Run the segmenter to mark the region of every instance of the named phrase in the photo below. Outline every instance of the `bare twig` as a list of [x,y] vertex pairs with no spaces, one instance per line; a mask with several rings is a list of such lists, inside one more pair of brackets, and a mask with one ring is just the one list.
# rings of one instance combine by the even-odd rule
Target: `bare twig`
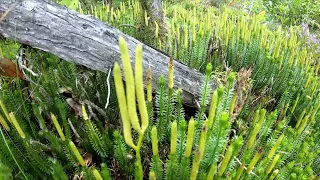
[[91,106],[89,105],[88,104],[88,109],[91,116],[97,121],[99,120],[97,116],[93,111]]
[[13,4],[12,4],[9,9],[6,10],[0,17],[0,22],[4,20],[4,19],[10,12],[17,4],[17,2]]
[[103,109],[102,109],[98,106],[92,102],[88,100],[84,100],[84,103],[90,106],[91,106],[99,112],[99,114],[100,114],[105,118],[107,118],[107,116]]
[[68,122],[71,128],[77,139],[80,139],[80,137],[73,125],[69,118],[68,117]]

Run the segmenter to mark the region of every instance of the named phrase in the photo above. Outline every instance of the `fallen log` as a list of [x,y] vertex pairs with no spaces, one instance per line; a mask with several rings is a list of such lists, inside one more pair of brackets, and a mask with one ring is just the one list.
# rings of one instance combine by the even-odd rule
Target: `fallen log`
[[[154,88],[157,89],[158,80],[161,75],[167,75],[169,57],[153,48],[143,44],[134,38],[126,35],[117,29],[91,16],[83,15],[47,0],[0,0],[0,13],[3,14],[15,3],[15,5],[0,23],[0,34],[4,35],[5,37],[41,50],[52,53],[65,60],[83,65],[94,70],[106,72],[112,67],[115,61],[121,64],[120,57],[120,51],[118,45],[118,39],[121,35],[127,42],[133,64],[136,45],[139,43],[143,45],[143,64],[145,72],[151,65]],[[184,104],[192,107],[196,106],[195,100],[199,99],[201,95],[201,88],[204,81],[204,75],[198,71],[176,61],[174,61],[174,86],[183,89],[183,100]],[[215,90],[218,84],[214,82],[212,86]]]

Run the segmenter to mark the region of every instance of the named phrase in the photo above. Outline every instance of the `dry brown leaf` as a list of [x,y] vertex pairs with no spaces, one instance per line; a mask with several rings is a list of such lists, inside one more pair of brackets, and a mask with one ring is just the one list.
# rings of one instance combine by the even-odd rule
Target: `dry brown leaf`
[[92,163],[92,155],[90,153],[86,152],[83,157],[85,161],[86,166],[88,166],[89,167]]
[[80,116],[81,118],[83,117],[82,112],[82,105],[78,102],[71,98],[67,98],[69,99],[66,99],[67,104],[74,110],[76,115]]
[[13,63],[10,59],[4,58],[0,58],[0,75],[10,77],[18,77],[22,79],[25,79],[23,75],[15,63]]

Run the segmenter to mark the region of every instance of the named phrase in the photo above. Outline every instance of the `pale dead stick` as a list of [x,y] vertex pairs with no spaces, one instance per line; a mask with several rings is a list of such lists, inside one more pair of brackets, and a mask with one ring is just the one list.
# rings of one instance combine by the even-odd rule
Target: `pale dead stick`
[[1,15],[0,18],[0,23],[10,12],[17,4],[17,2],[13,4],[12,4],[9,9],[8,9],[4,12],[5,13]]

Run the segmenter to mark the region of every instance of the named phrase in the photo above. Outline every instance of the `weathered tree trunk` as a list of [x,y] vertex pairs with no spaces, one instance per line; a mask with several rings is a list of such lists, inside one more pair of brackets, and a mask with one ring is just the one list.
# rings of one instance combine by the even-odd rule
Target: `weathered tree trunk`
[[[118,40],[119,36],[123,36],[127,42],[131,57],[134,60],[136,45],[141,42],[98,20],[90,16],[81,14],[46,0],[0,0],[0,13],[4,13],[14,2],[18,2],[16,5],[0,24],[0,33],[8,38],[41,50],[52,53],[65,60],[86,66],[92,69],[107,72],[113,65],[116,60],[121,64],[120,57],[120,51],[118,45]],[[175,72],[174,70],[175,82],[175,87],[179,87],[184,90],[183,94],[184,104],[195,107],[194,98],[198,99],[200,97],[201,87],[204,77],[201,73],[174,60]],[[146,45],[143,45],[143,64],[145,72],[150,65],[153,72],[153,80],[154,88],[157,88],[158,80],[161,75],[167,75],[167,69],[169,57],[162,53]],[[213,83],[213,89],[217,87],[217,83]]]
[[155,20],[159,26],[160,32],[160,36],[164,35],[168,31],[167,26],[165,22],[165,18],[164,13],[162,7],[162,0],[140,0],[140,3],[144,11],[147,12],[149,18],[150,24],[153,28]]
[[151,17],[152,15],[155,19],[159,19],[163,21],[164,17],[164,13],[162,7],[162,1],[160,0],[140,0],[141,5],[143,9],[143,10],[148,12]]

